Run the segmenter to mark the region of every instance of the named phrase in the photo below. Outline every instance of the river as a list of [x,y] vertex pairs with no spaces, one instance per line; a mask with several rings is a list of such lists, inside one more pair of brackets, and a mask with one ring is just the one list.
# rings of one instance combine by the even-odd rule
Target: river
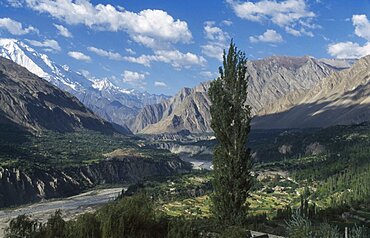
[[33,218],[37,219],[41,222],[45,222],[56,210],[61,209],[63,217],[66,220],[72,219],[78,215],[83,213],[96,211],[96,209],[106,203],[115,199],[122,191],[123,187],[114,188],[98,189],[90,191],[74,196],[66,198],[60,199],[47,200],[37,203],[9,209],[0,210],[0,237],[4,236],[5,229],[8,225],[11,219],[23,214],[31,215]]

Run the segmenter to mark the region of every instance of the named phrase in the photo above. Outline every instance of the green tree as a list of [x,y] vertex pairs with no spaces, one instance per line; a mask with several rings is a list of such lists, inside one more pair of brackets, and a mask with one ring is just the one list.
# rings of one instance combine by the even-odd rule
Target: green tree
[[214,152],[213,167],[214,165],[213,182],[214,192],[212,196],[213,204],[212,210],[216,218],[227,224],[242,224],[245,220],[248,210],[249,204],[245,201],[248,197],[252,184],[251,170],[252,164],[250,152],[246,145],[250,128],[251,115],[250,114],[251,108],[247,103],[247,91],[249,76],[246,76],[246,64],[247,60],[245,54],[238,50],[232,41],[227,55],[224,50],[223,63],[223,67],[219,68],[220,76],[212,82],[209,90],[209,94],[212,104],[210,111],[212,117],[211,126],[214,132],[218,142]]
[[62,238],[66,237],[66,223],[63,219],[61,210],[57,210],[48,220],[45,227],[44,228],[41,232],[45,233],[41,236],[45,237]]
[[11,220],[11,221],[8,228],[6,229],[5,233],[5,237],[8,238],[15,238],[19,237],[28,238],[35,237],[36,232],[40,229],[41,225],[41,223],[39,223],[35,220],[31,219],[29,216],[25,215],[21,215],[16,218]]
[[84,213],[86,214],[81,215],[74,221],[70,222],[71,224],[70,232],[69,237],[84,238],[100,238],[101,236],[101,232],[100,228],[101,224],[100,222],[94,214],[88,213]]

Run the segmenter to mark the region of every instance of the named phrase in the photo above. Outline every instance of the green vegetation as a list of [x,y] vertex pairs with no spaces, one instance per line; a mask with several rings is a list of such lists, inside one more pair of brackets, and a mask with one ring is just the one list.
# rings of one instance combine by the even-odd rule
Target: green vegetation
[[[64,229],[67,233],[71,229],[76,232],[73,237],[102,237],[102,221],[108,221],[108,216],[112,215],[117,221],[122,209],[116,204],[138,196],[142,199],[150,199],[151,208],[155,214],[153,219],[145,222],[164,229],[159,237],[166,237],[170,234],[183,234],[178,237],[199,237],[199,234],[211,233],[216,237],[222,237],[223,232],[232,231],[244,233],[249,229],[281,235],[294,237],[295,232],[306,232],[298,229],[303,219],[306,224],[311,235],[306,237],[326,237],[334,237],[337,232],[343,236],[345,227],[349,227],[350,237],[361,237],[354,234],[370,234],[364,227],[369,227],[370,216],[369,173],[370,124],[362,124],[357,126],[336,127],[313,131],[294,131],[265,133],[265,154],[275,154],[276,157],[257,162],[253,168],[255,175],[251,195],[248,200],[250,210],[247,218],[248,222],[243,226],[221,226],[215,220],[211,211],[212,203],[210,196],[212,192],[212,172],[202,171],[169,178],[160,178],[155,181],[148,181],[130,187],[120,201],[110,204],[93,214],[86,214],[74,221],[67,221]],[[41,224],[32,222],[26,217],[19,217],[18,222],[14,221],[10,226],[15,232],[29,232],[40,228]],[[256,141],[252,135],[252,140],[258,159],[262,151],[263,146]],[[116,149],[117,144],[110,147],[108,142],[106,149],[90,148],[103,154]],[[306,151],[309,146],[316,143],[325,148],[315,151]],[[284,145],[293,145],[290,152],[283,154],[278,150]],[[135,149],[141,141],[131,140],[131,148]],[[121,225],[111,224],[112,229],[123,229]],[[125,227],[132,227],[130,221],[126,220]],[[87,140],[83,143],[92,143],[91,148],[97,145]],[[24,219],[27,225],[20,226]],[[149,151],[153,149],[140,145]],[[168,153],[163,150],[156,153]],[[81,228],[69,228],[77,225]],[[139,154],[144,151],[137,149]],[[131,231],[135,234],[140,231]],[[119,212],[113,212],[116,208]],[[280,159],[276,156],[280,154]]]
[[220,222],[232,225],[244,223],[248,210],[249,203],[245,201],[249,196],[249,191],[252,186],[251,171],[252,164],[251,159],[250,150],[246,147],[248,135],[250,130],[251,108],[247,104],[247,95],[248,81],[249,77],[246,77],[246,58],[245,54],[238,50],[233,42],[231,42],[227,56],[225,51],[223,58],[223,67],[219,68],[220,75],[217,79],[211,82],[209,94],[212,104],[210,111],[212,117],[211,126],[218,142],[214,151],[213,162],[214,170],[212,182],[214,191],[211,197],[213,202],[212,210],[215,216]]
[[16,134],[12,133],[0,133],[0,166],[17,167],[29,168],[36,166],[46,168],[50,167],[62,169],[66,167],[77,166],[97,162],[106,158],[106,155],[116,150],[126,151],[127,155],[153,159],[161,159],[175,157],[167,151],[155,149],[149,146],[145,146],[139,138],[123,136],[118,134],[114,135],[107,135],[96,132],[88,131],[69,133],[61,133],[48,131],[36,136],[29,134],[20,133]]

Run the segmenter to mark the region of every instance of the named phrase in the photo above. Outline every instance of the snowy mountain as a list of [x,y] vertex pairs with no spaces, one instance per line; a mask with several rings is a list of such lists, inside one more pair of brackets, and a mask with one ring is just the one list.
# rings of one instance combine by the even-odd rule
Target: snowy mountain
[[89,110],[75,97],[68,93],[66,93],[48,82],[31,73],[26,69],[10,60],[0,57],[0,97],[1,101],[0,106],[0,126],[2,131],[4,130],[12,132],[25,131],[38,134],[42,131],[47,130],[62,132],[68,132],[86,130],[92,130],[111,134],[118,131],[124,134],[130,134],[131,131],[116,127],[95,115]]
[[38,76],[53,84],[59,88],[72,94],[77,97],[80,101],[100,116],[109,121],[120,125],[125,126],[128,121],[135,117],[140,109],[149,104],[156,104],[169,97],[163,95],[156,95],[138,91],[133,89],[127,89],[121,88],[115,85],[107,79],[90,79],[78,72],[72,71],[68,65],[59,65],[55,63],[45,54],[38,52],[20,40],[0,38],[0,56],[9,59],[22,66]]

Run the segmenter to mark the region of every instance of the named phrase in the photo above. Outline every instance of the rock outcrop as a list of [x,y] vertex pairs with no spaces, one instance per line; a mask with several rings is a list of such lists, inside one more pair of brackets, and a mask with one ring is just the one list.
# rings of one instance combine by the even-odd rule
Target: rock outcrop
[[144,179],[156,176],[168,176],[183,172],[187,172],[191,170],[190,164],[184,162],[179,159],[162,159],[156,160],[138,157],[127,157],[123,158],[110,158],[100,162],[78,167],[63,168],[63,170],[55,169],[48,169],[37,167],[30,169],[12,168],[0,167],[0,207],[5,207],[27,203],[35,202],[46,199],[76,195],[86,189],[101,184],[111,184],[118,183],[129,184],[136,183]]

